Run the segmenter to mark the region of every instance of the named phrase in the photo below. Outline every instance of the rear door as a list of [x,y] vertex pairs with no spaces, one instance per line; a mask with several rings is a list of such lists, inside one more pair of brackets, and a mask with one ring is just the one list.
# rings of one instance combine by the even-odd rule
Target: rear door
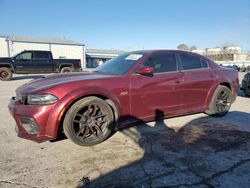
[[210,68],[209,64],[207,60],[203,59],[199,56],[187,53],[179,53],[179,58],[181,62],[182,70],[184,80],[181,84],[182,91],[182,95],[183,107],[188,111],[195,111],[204,108],[206,99],[208,93],[215,83],[216,82],[216,78],[214,70]]
[[35,71],[37,73],[51,73],[53,70],[53,64],[52,60],[51,55],[49,52],[45,51],[34,51],[33,53],[33,57],[32,59],[33,65],[35,68],[34,72]]
[[176,111],[181,107],[181,96],[179,93],[179,85],[182,79],[182,73],[178,71],[178,67],[175,53],[162,52],[158,53],[150,57],[143,63],[139,66],[148,66],[153,67],[155,73],[151,76],[148,76],[136,74],[131,75],[131,89],[130,93],[131,97],[131,114],[135,115],[137,119],[138,118],[142,117],[144,118],[160,116],[171,114]]

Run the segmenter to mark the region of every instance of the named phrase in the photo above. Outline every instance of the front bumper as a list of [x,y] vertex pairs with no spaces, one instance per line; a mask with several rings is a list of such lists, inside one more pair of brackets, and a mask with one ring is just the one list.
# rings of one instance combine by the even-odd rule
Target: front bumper
[[[14,99],[16,98],[12,98],[8,106],[10,114],[12,115],[16,123],[16,127],[15,129],[17,133],[18,137],[24,138],[25,139],[32,140],[39,143],[50,140],[55,139],[55,136],[47,135],[46,132],[46,128],[48,119],[51,112],[53,110],[54,104],[50,105],[39,106],[37,105],[24,105],[19,102]],[[28,132],[25,128],[21,121],[22,118],[33,118],[36,123],[38,127],[38,132],[34,133]]]

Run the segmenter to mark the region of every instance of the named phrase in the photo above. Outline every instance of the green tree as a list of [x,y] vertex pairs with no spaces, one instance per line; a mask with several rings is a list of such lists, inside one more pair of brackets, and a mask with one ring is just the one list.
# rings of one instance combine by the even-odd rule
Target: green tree
[[180,44],[177,48],[180,50],[189,50],[189,49],[188,45],[187,45],[183,43],[184,44]]
[[195,46],[191,46],[190,48],[191,52],[192,50],[196,50],[198,48]]

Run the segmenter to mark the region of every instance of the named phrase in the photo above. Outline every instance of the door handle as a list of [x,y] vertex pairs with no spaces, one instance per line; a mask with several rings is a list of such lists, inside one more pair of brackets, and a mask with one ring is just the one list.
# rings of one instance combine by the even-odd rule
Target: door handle
[[175,83],[178,84],[180,83],[180,80],[176,80]]
[[210,75],[210,78],[214,78],[215,76],[214,75]]

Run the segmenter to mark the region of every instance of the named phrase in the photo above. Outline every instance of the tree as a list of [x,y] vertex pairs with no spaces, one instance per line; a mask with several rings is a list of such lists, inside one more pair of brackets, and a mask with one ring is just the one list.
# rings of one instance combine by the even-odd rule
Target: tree
[[191,46],[190,49],[192,51],[197,49],[197,47],[195,46]]
[[188,45],[184,44],[180,44],[177,48],[180,50],[189,50],[189,49]]

